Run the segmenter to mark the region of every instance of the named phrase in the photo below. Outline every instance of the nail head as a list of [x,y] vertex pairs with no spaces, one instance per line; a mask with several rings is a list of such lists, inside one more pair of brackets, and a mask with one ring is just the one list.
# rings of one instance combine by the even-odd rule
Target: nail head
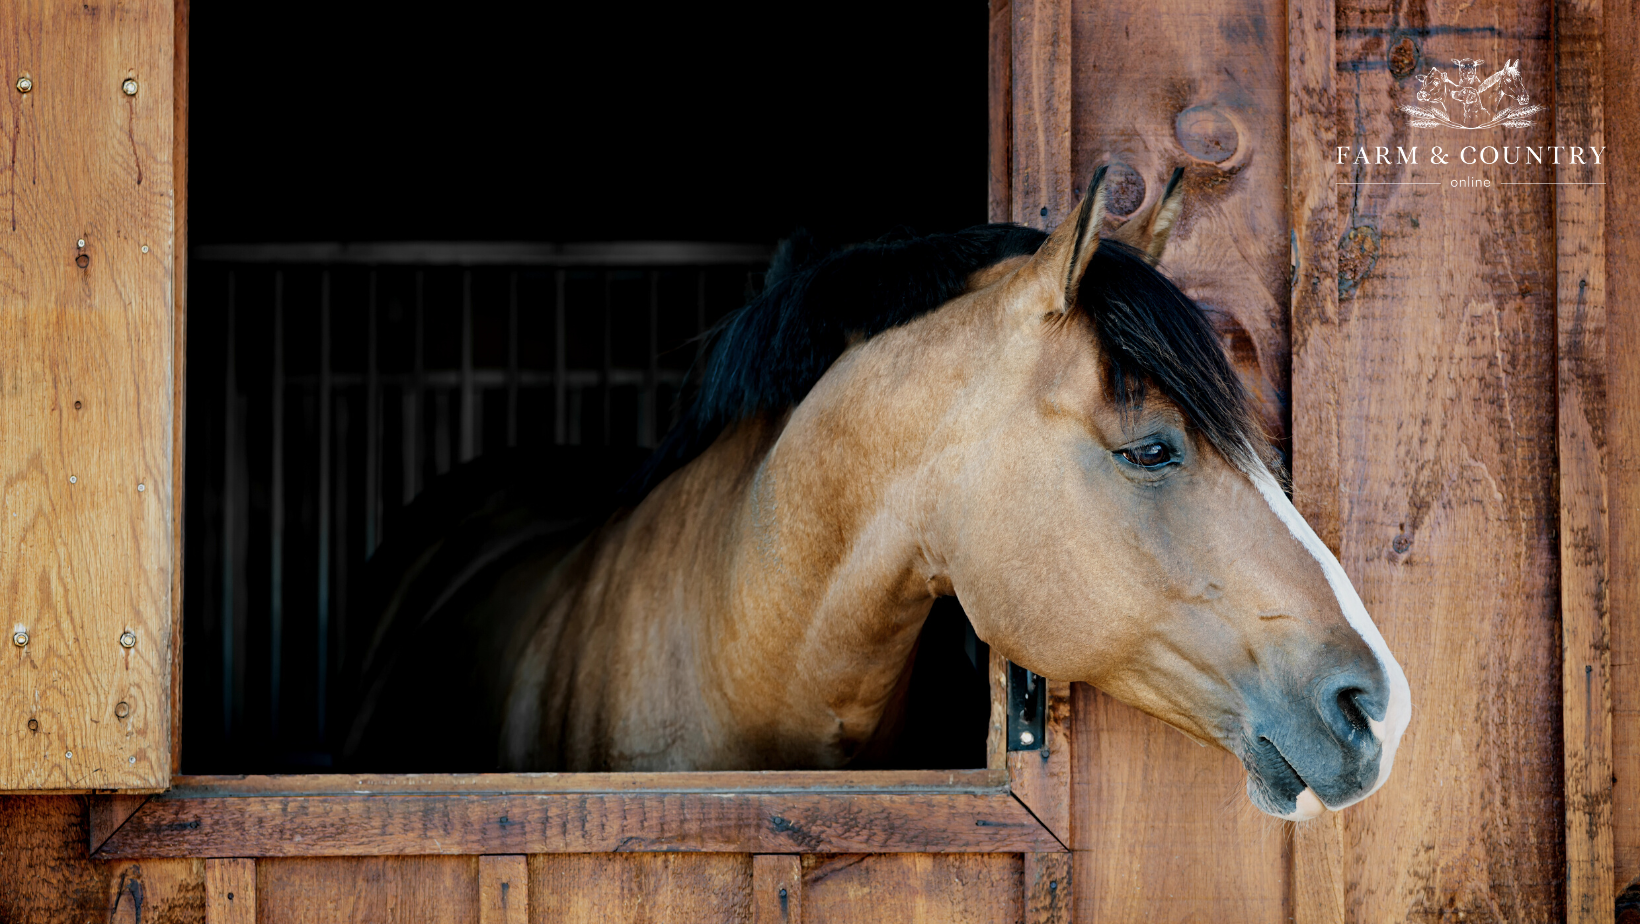
[[134,764],[136,759],[133,755],[132,757],[128,757],[128,764]]
[[120,636],[119,641],[122,647],[129,649],[135,646],[137,638],[134,632],[130,630],[127,630]]
[[145,484],[139,483],[137,487],[137,491],[141,492],[145,491]]
[[72,484],[77,484],[77,476],[71,475],[69,478],[69,482]]
[[81,248],[86,247],[86,241],[83,239],[77,239],[77,246]]
[[129,96],[133,96],[137,95],[139,87],[137,80],[134,78],[126,78],[122,83],[121,88],[125,95]]
[[141,253],[145,254],[149,253],[150,249],[148,245],[142,245],[140,249]]
[[29,634],[25,631],[16,631],[12,637],[14,645],[21,648],[26,646],[29,642]]
[[65,759],[73,759],[73,751],[65,751]]
[[1029,745],[1035,742],[1034,733],[1027,731],[1020,733],[1020,742],[1025,745]]
[[16,81],[15,86],[18,92],[26,94],[32,90],[33,84],[31,78],[27,76],[19,76]]

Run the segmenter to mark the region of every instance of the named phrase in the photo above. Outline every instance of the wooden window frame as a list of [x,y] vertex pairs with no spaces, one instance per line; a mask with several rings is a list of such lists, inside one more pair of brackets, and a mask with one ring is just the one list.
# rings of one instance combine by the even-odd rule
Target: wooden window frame
[[991,710],[986,768],[960,770],[454,774],[234,776],[176,776],[169,791],[152,795],[98,795],[92,799],[89,849],[94,859],[515,854],[674,851],[769,853],[1067,853],[1070,810],[1070,684],[1049,681],[1044,748],[1009,752],[1004,741],[1007,661],[993,651],[990,661]]

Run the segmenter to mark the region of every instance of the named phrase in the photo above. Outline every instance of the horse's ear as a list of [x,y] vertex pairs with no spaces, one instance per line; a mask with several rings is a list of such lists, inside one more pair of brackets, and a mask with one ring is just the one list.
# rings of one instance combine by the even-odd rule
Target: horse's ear
[[1105,221],[1107,190],[1105,180],[1107,168],[1102,166],[1097,171],[1077,211],[1054,230],[1032,259],[1033,272],[1062,297],[1062,302],[1054,306],[1053,311],[1060,313],[1066,312],[1075,304],[1077,288],[1099,241],[1101,228]]
[[1182,179],[1184,171],[1182,167],[1174,170],[1162,195],[1150,209],[1132,218],[1110,236],[1139,250],[1150,264],[1155,265],[1159,262],[1173,228],[1182,213],[1183,203]]

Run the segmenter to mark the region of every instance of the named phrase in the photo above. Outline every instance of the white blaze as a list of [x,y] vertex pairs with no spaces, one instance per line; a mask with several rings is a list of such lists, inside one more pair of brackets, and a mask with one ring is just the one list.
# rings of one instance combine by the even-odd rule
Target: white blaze
[[[1380,788],[1390,775],[1397,745],[1410,721],[1411,712],[1410,689],[1403,670],[1389,650],[1383,638],[1341,565],[1295,508],[1270,473],[1261,466],[1258,472],[1250,474],[1252,481],[1278,518],[1319,563],[1347,620],[1374,653],[1389,682],[1389,697],[1383,721],[1367,718],[1372,731],[1382,745],[1378,778],[1371,788],[1345,803],[1327,807],[1336,810],[1364,799]],[[1307,809],[1303,797],[1306,793],[1319,804],[1315,795],[1308,788],[1301,794],[1296,814],[1301,814]]]

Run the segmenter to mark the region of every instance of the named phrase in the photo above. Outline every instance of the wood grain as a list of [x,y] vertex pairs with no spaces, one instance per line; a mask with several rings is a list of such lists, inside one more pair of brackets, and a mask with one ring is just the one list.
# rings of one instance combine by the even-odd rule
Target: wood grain
[[1007,793],[1010,780],[1005,770],[973,770],[943,771],[770,771],[571,773],[381,774],[336,774],[212,776],[177,776],[168,795],[174,799],[240,795],[411,794],[425,795],[531,793],[942,793]]
[[1006,727],[1008,662],[1005,657],[995,650],[990,650],[988,680],[990,692],[990,710],[986,748],[986,769],[1007,773]]
[[1011,59],[1011,149],[1012,182],[1009,196],[1010,220],[1047,231],[1057,226],[1069,213],[1076,200],[1072,191],[1079,181],[1072,173],[1072,75],[1073,67],[1071,16],[1072,0],[1017,0],[1010,4],[1013,16]]
[[98,858],[255,856],[264,857],[640,851],[733,852],[1053,852],[1064,848],[1012,795],[675,793],[633,794],[578,794],[235,796],[186,798],[168,794],[149,799],[97,852]]
[[876,924],[922,922],[948,924],[1013,924],[1021,920],[1021,861],[1018,855],[980,854],[956,855],[902,854],[890,855],[803,856],[805,924]]
[[[1339,0],[1336,21],[1337,145],[1420,144],[1419,166],[1327,166],[1339,182],[1436,181],[1436,186],[1337,186],[1340,229],[1374,245],[1376,256],[1348,251],[1358,270],[1342,286],[1335,323],[1294,315],[1294,339],[1332,337],[1341,358],[1337,367],[1295,366],[1294,391],[1306,390],[1338,417],[1338,470],[1333,485],[1306,482],[1305,505],[1329,490],[1338,509],[1340,560],[1409,677],[1414,716],[1397,754],[1394,774],[1378,794],[1343,813],[1345,905],[1349,920],[1558,920],[1566,913],[1558,575],[1555,534],[1556,354],[1554,186],[1452,187],[1449,180],[1484,173],[1455,161],[1443,167],[1426,163],[1433,144],[1454,152],[1476,141],[1471,132],[1410,128],[1395,106],[1415,101],[1418,83],[1387,68],[1393,47],[1410,32],[1422,61],[1439,65],[1456,58],[1517,59],[1539,102],[1555,74],[1551,11],[1546,1],[1477,0],[1473,5],[1400,11],[1359,0]],[[1510,145],[1553,145],[1548,116],[1506,135]],[[1495,180],[1552,181],[1551,169],[1498,167],[1483,174]]]
[[204,861],[205,905],[205,924],[256,924],[257,900],[256,886],[257,882],[256,861],[252,859],[237,858],[233,859],[214,859]]
[[146,795],[105,795],[88,797],[89,849],[92,853],[139,808],[150,797]]
[[1008,752],[1007,757],[1012,792],[1059,841],[1068,847],[1070,842],[1071,726],[1071,686],[1068,682],[1048,681],[1044,747],[1038,750]]
[[[1556,169],[1555,201],[1559,509],[1563,749],[1565,797],[1566,921],[1599,924],[1614,921],[1615,901],[1611,819],[1612,777],[1607,495],[1608,456],[1604,220],[1604,185],[1570,185],[1604,181],[1607,171],[1597,167],[1565,165]],[[1555,143],[1605,148],[1603,110],[1602,0],[1555,0]]]
[[1004,222],[1012,220],[1010,197],[1012,186],[1012,84],[1013,0],[989,0],[988,121],[988,191],[987,214],[990,222]]
[[0,797],[0,921],[34,924],[84,924],[88,921],[105,922],[134,910],[134,900],[141,898],[145,924],[200,924],[204,918],[204,869],[201,861],[183,859],[104,862],[89,859],[86,847],[89,837],[86,798],[72,796]]
[[617,924],[667,924],[686,921],[695,924],[752,924],[752,858],[745,854],[669,854],[639,853],[608,855],[539,855],[529,857],[532,924],[568,924],[595,921]]
[[171,668],[171,771],[180,770],[182,753],[182,657],[183,617],[185,465],[188,253],[188,150],[191,0],[173,0],[173,153],[172,157],[174,226],[172,240],[171,298],[173,307],[172,442],[172,559],[170,664]]
[[[10,4],[0,51],[8,103],[0,109],[0,137],[8,138],[9,168],[0,173],[0,435],[0,483],[5,485],[0,530],[0,584],[7,621],[0,673],[0,790],[162,789],[169,781],[172,745],[173,491],[174,210],[173,5],[165,0],[140,0],[111,15],[98,5]],[[34,80],[31,92],[21,95],[10,84],[23,73]],[[136,632],[136,647],[124,650],[118,640],[127,629]],[[140,82],[135,97],[120,91],[128,76]],[[14,631],[28,632],[26,648],[11,645]],[[115,718],[118,702],[130,703],[129,718]]]
[[1612,711],[1614,889],[1619,891],[1640,879],[1640,275],[1623,269],[1640,264],[1640,17],[1630,4],[1615,3],[1604,5],[1604,129],[1610,166],[1605,172],[1604,236],[1606,251],[1607,473],[1609,545],[1607,563]]
[[1240,764],[1228,752],[1204,748],[1170,728],[1157,735],[1142,715],[1086,684],[1073,686],[1077,775],[1073,787],[1073,864],[1075,921],[1190,921],[1285,922],[1287,839],[1283,823],[1257,813],[1247,801]]
[[527,857],[520,855],[481,856],[478,861],[479,891],[479,924],[529,924],[529,877]]
[[1070,924],[1074,907],[1072,899],[1072,854],[1022,854],[1022,881],[1025,924]]
[[761,854],[753,857],[752,907],[754,924],[803,924],[803,891],[802,866],[800,856],[791,854]]
[[478,919],[477,857],[409,857],[297,858],[257,861],[256,866],[257,924],[471,924]]

